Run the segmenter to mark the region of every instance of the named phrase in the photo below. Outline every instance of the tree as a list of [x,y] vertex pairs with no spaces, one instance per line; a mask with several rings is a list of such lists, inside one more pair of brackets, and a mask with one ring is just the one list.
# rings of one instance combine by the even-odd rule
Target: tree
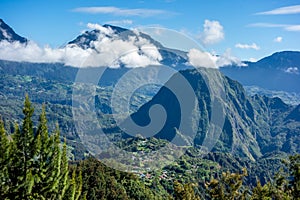
[[74,170],[71,177],[69,177],[69,167],[68,162],[66,141],[61,149],[60,134],[58,126],[53,134],[49,136],[45,109],[44,105],[40,116],[38,128],[34,132],[32,117],[34,110],[28,96],[26,94],[23,112],[24,118],[21,129],[16,124],[14,133],[12,135],[12,141],[8,140],[4,129],[3,122],[0,120],[0,150],[5,153],[0,155],[0,195],[1,199],[59,199],[77,200],[81,197],[82,180],[80,171],[78,176]]
[[255,188],[253,188],[251,198],[251,200],[272,200],[271,195],[271,187],[270,183],[268,183],[263,186],[261,184],[259,180],[257,180],[257,184]]
[[246,175],[247,177],[247,171],[244,167],[242,174],[237,173],[223,172],[220,180],[214,179],[213,179],[208,183],[206,183],[206,188],[209,194],[212,199],[225,200],[244,199],[246,198],[247,190],[242,190],[243,179]]
[[34,183],[34,178],[32,170],[32,165],[34,158],[34,138],[32,117],[34,110],[29,99],[28,95],[26,95],[24,105],[23,112],[24,116],[21,131],[17,125],[16,126],[15,131],[12,137],[13,138],[12,143],[12,152],[11,156],[13,160],[13,165],[10,170],[9,174],[12,175],[12,180],[11,178],[12,186],[12,190],[10,198],[28,199],[32,198],[32,187]]
[[257,181],[257,185],[254,189],[253,187],[252,193],[251,200],[261,200],[259,199],[267,200],[271,199],[278,200],[292,200],[290,199],[299,200],[300,198],[300,154],[292,156],[289,157],[289,161],[283,161],[286,165],[289,170],[288,171],[284,171],[281,169],[275,176],[273,180],[267,183],[266,183],[263,187],[259,181]]
[[9,142],[8,137],[4,128],[4,124],[1,118],[0,120],[0,164],[0,199],[4,199],[7,198],[7,195],[9,191],[9,186],[10,185],[6,184],[9,180],[8,168],[10,165],[11,164],[10,159],[10,146]]
[[188,183],[183,185],[179,182],[178,181],[174,181],[174,196],[175,200],[200,200],[200,197],[197,195],[196,195],[194,190],[195,186],[194,184],[190,183]]
[[290,200],[291,198],[291,192],[289,188],[289,175],[280,170],[275,176],[274,179],[274,181],[270,181],[272,182],[268,184],[271,191],[271,198],[277,200]]

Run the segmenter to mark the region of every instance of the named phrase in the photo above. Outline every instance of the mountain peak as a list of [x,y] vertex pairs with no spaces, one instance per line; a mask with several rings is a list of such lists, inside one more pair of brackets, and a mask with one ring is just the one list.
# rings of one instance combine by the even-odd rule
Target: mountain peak
[[113,35],[117,36],[117,38],[125,41],[129,39],[129,37],[133,36],[140,37],[147,40],[154,45],[159,48],[163,47],[159,42],[155,40],[150,36],[141,32],[138,32],[134,31],[124,28],[121,27],[108,24],[105,24],[101,27],[105,28],[103,29],[100,27],[96,27],[92,30],[88,31],[86,31],[73,40],[68,43],[69,44],[74,44],[84,49],[92,48],[91,42],[99,40],[98,39],[100,34],[103,33],[107,36],[106,37],[110,38],[113,36],[111,35],[106,33],[104,29],[108,29],[112,30],[113,34]]
[[258,61],[257,63],[260,67],[265,68],[281,69],[285,69],[289,67],[299,67],[300,69],[300,52],[298,51],[283,51],[281,52],[277,52]]
[[107,28],[111,28],[115,33],[119,33],[127,31],[129,31],[129,29],[124,28],[117,26],[108,24],[104,24],[103,27]]
[[14,30],[9,26],[1,19],[0,20],[0,41],[17,42],[23,43],[27,43],[28,40],[26,38],[22,37],[14,32]]

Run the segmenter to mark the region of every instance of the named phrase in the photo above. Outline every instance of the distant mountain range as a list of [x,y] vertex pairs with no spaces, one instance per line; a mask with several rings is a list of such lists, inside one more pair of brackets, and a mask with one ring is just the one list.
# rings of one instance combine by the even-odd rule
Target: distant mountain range
[[[220,68],[220,71],[229,77],[242,83],[252,95],[256,92],[271,97],[279,97],[288,103],[296,104],[300,103],[300,74],[300,52],[292,51],[284,51],[275,53],[256,62],[251,62],[245,61],[246,67],[244,67],[233,65]],[[149,41],[158,48],[159,52],[162,56],[160,63],[169,66],[176,68],[177,70],[190,68],[186,52],[174,49],[169,49],[153,39],[148,34],[139,33],[139,36]],[[83,49],[93,48],[92,42],[96,41],[101,31],[97,29],[84,32],[66,45],[77,46]],[[19,42],[24,44],[29,41],[25,38],[20,36],[14,32],[12,28],[7,25],[4,21],[0,19],[0,41]],[[105,85],[111,84],[129,70],[125,67],[121,68],[123,69],[115,70],[108,69],[103,77],[102,83]],[[121,39],[126,41],[131,36],[137,36],[137,32],[120,27],[109,25],[103,25],[104,28],[112,30]],[[47,68],[51,68],[51,65],[59,66],[63,67],[63,65],[57,64],[34,64],[18,63],[14,62],[13,66],[20,65],[25,66],[29,65],[36,70],[28,70],[34,73],[44,74],[45,69],[41,65]],[[77,70],[69,68],[63,69],[59,67],[62,73],[58,76],[64,79],[75,75]],[[19,71],[21,69],[4,69],[8,62],[4,61],[2,65],[2,70],[11,72],[15,70]],[[291,96],[295,97],[290,101],[289,100]]]
[[272,90],[291,92],[300,93],[300,87],[296,87],[300,85],[300,52],[292,51],[284,51],[275,53],[256,62],[247,62],[247,67],[232,66],[224,67],[220,69],[224,74],[240,82],[244,85],[251,86],[258,86],[265,89]]
[[[299,106],[286,104],[279,97],[273,98],[264,96],[264,92],[269,96],[273,95],[270,90],[285,91],[284,95],[291,93],[300,93],[299,84],[300,52],[285,51],[276,53],[257,62],[246,62],[247,67],[229,66],[223,68],[219,71],[212,69],[221,79],[224,85],[224,97],[227,101],[220,101],[224,106],[226,113],[220,137],[213,150],[224,152],[232,152],[241,157],[254,160],[269,153],[278,152],[290,153],[300,152],[300,140],[299,135],[300,129]],[[134,113],[131,115],[137,124],[144,125],[149,124],[148,111],[153,105],[158,104],[165,106],[168,118],[166,125],[155,137],[170,140],[178,133],[184,143],[198,146],[202,144],[207,132],[213,106],[202,76],[194,69],[188,69],[186,52],[166,48],[146,34],[142,34],[142,37],[148,40],[157,47],[162,56],[161,63],[182,71],[175,74],[166,83],[158,92],[147,93],[141,92],[136,99],[140,104],[133,109]],[[17,104],[21,104],[26,91],[39,108],[43,102],[47,102],[48,112],[50,117],[49,122],[53,125],[57,120],[61,125],[62,131],[69,140],[75,141],[74,145],[80,144],[72,117],[72,88],[79,68],[67,66],[61,63],[41,63],[17,62],[0,60],[0,113],[6,120],[10,119],[19,120],[23,115],[17,110]],[[113,87],[122,75],[129,71],[125,66],[115,69],[109,68],[98,85],[96,94],[92,99],[95,103],[96,113],[108,134],[122,133],[111,119],[110,99]],[[195,92],[199,104],[190,106],[189,121],[196,121],[195,115],[200,118],[194,139],[183,133],[178,132],[180,118],[182,113],[178,112],[179,106],[175,96],[167,88],[168,84],[177,84],[179,75],[184,76]],[[91,41],[95,41],[100,30],[93,30],[84,33],[66,45],[74,45],[83,49],[92,48]],[[18,35],[1,20],[1,41],[26,43],[28,40]],[[122,40],[127,40],[130,35],[136,34],[135,32],[115,26],[106,25],[104,26],[116,32]],[[261,95],[248,96],[242,85],[235,80],[240,81],[243,85],[258,86],[263,89],[255,91]],[[97,71],[103,68],[83,68],[89,75],[97,75]],[[195,108],[199,108],[200,112],[195,114]],[[199,68],[199,70],[211,70],[204,68]],[[224,76],[220,71],[228,76]]]

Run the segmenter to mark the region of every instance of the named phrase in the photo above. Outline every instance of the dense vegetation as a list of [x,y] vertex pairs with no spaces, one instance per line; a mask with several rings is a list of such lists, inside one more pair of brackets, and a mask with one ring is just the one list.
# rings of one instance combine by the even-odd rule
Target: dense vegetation
[[33,125],[32,117],[34,110],[27,95],[26,97],[23,111],[24,117],[23,122],[20,129],[16,123],[15,130],[12,134],[7,134],[2,119],[0,122],[0,199],[54,199],[69,199],[148,199],[162,199],[163,196],[169,196],[165,193],[159,194],[145,186],[135,175],[110,169],[96,160],[92,158],[87,159],[69,166],[67,147],[66,143],[61,144],[61,140],[58,126],[52,135],[48,133],[47,120],[44,106],[40,116],[37,128]]
[[238,199],[264,200],[269,199],[280,200],[284,199],[289,200],[300,200],[300,155],[297,155],[289,157],[288,167],[288,171],[284,173],[283,171],[278,172],[273,181],[271,181],[263,185],[262,185],[258,179],[256,186],[253,188],[243,185],[243,180],[246,175],[247,177],[247,170],[243,168],[243,173],[240,174],[238,173],[223,172],[221,178],[217,179],[213,179],[209,182],[206,185],[207,190],[210,198],[219,200]]
[[16,124],[14,133],[8,136],[5,131],[3,121],[0,122],[0,146],[1,150],[0,167],[0,192],[0,199],[78,199],[81,194],[82,186],[82,181],[81,174],[69,173],[66,143],[61,148],[60,139],[60,135],[58,127],[52,135],[48,134],[47,122],[44,108],[41,114],[38,126],[36,130],[31,119],[34,111],[27,95],[26,97],[23,111],[24,117],[21,128]]
[[[1,152],[0,159],[0,199],[174,199],[178,200],[213,199],[300,199],[300,155],[291,156],[284,164],[288,166],[281,171],[270,181],[263,183],[257,178],[255,186],[246,181],[248,173],[245,168],[239,173],[232,173],[222,169],[213,162],[205,159],[192,159],[197,149],[191,149],[176,163],[165,168],[172,178],[167,178],[153,171],[153,179],[147,179],[140,177],[135,174],[118,171],[107,167],[96,159],[91,157],[73,163],[69,165],[67,153],[67,144],[61,142],[58,126],[52,135],[48,133],[47,120],[44,106],[39,119],[39,123],[36,128],[33,124],[32,117],[34,110],[27,95],[23,110],[24,118],[21,127],[16,124],[13,134],[8,134],[5,130],[3,121],[0,121],[0,148]],[[146,140],[141,138],[137,138],[127,142],[127,149],[132,151],[145,150],[150,147],[159,148],[164,142],[153,138],[142,148],[139,144],[138,140]],[[198,176],[194,177],[192,169],[197,168]],[[170,175],[173,169],[175,174]]]

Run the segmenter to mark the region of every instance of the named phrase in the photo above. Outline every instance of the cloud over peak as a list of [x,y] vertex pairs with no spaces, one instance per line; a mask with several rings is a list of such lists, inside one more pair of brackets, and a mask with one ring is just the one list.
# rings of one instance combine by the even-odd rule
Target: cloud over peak
[[[48,46],[41,47],[32,41],[30,41],[26,44],[22,44],[18,42],[10,43],[12,42],[4,41],[0,42],[0,59],[15,61],[22,61],[40,63],[61,63],[65,65],[77,67],[104,67],[117,68],[124,66],[129,68],[144,67],[151,65],[160,65],[163,58],[159,51],[158,47],[153,44],[147,37],[145,37],[136,30],[134,30],[128,34],[125,33],[121,35],[117,33],[109,26],[104,26],[94,23],[88,23],[87,28],[95,30],[99,31],[86,31],[72,42],[61,48],[52,48]],[[187,56],[188,59],[186,64],[196,67],[218,68],[220,67],[234,64],[243,66],[243,63],[231,54],[229,49],[223,55],[217,55],[195,49],[189,49]]]
[[97,40],[89,42],[89,48],[82,49],[76,44],[69,44],[62,48],[54,49],[47,46],[45,47],[41,47],[31,41],[25,45],[18,42],[13,43],[6,41],[0,41],[0,59],[16,61],[23,61],[41,63],[62,63],[66,65],[77,67],[92,67],[107,66],[115,68],[119,67],[122,65],[129,67],[144,67],[150,65],[159,65],[159,62],[162,58],[156,46],[154,45],[148,40],[142,37],[138,34],[134,36],[129,36],[128,39],[121,38],[109,27],[104,27],[98,24],[88,23],[87,27],[91,29],[95,29],[99,30],[99,34]]
[[111,35],[115,32],[109,27],[106,27],[108,28],[102,26],[98,24],[90,23],[88,23],[87,26],[89,29],[94,29],[98,30],[103,34],[107,35]]

